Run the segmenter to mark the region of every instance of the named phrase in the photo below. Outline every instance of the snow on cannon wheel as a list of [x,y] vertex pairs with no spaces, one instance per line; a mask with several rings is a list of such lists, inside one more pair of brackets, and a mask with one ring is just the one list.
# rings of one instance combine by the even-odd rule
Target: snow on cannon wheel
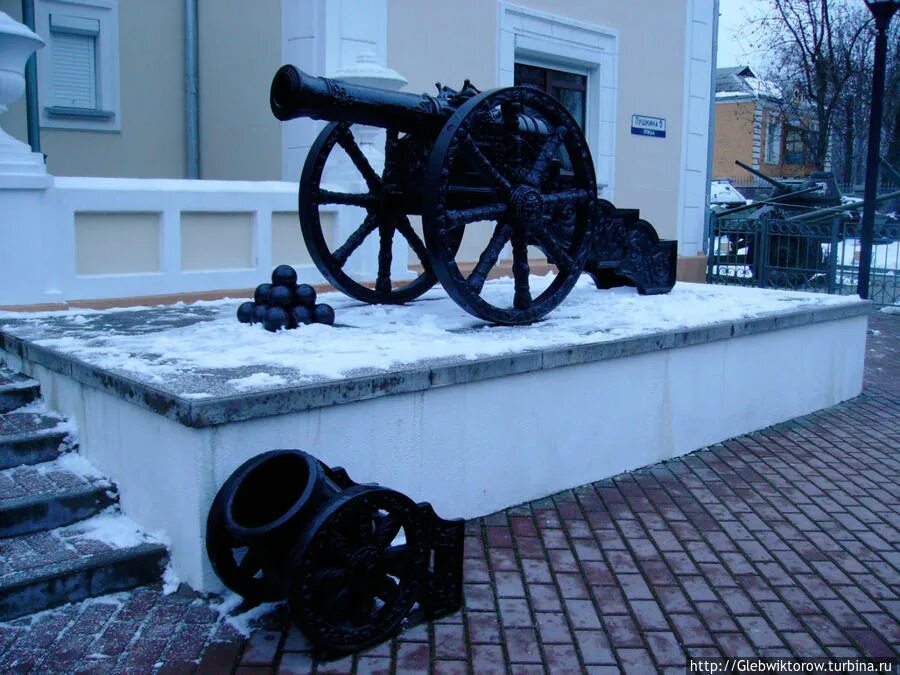
[[274,450],[248,460],[228,478],[216,496],[208,516],[206,546],[213,568],[225,585],[253,603],[287,598],[293,619],[314,645],[327,653],[355,651],[392,636],[417,602],[429,619],[458,610],[462,599],[462,566],[464,521],[440,519],[428,503],[416,503],[401,493],[372,484],[358,485],[341,468],[331,468],[301,450]]

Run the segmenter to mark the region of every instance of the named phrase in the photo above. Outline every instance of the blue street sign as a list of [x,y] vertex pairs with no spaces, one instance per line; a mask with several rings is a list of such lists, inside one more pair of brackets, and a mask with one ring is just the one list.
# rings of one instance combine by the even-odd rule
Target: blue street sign
[[666,119],[635,114],[632,115],[631,134],[635,135],[664,138],[666,137]]

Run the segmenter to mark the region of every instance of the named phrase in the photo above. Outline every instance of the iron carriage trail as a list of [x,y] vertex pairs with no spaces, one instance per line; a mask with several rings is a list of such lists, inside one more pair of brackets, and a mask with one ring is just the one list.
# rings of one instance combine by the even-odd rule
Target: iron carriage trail
[[[288,64],[277,70],[269,96],[273,114],[282,121],[303,117],[329,121],[311,147],[300,178],[299,213],[303,237],[314,263],[331,284],[346,294],[363,302],[393,304],[414,300],[440,281],[447,294],[466,311],[484,320],[501,324],[527,324],[542,318],[562,302],[583,272],[591,274],[599,288],[633,284],[642,293],[667,293],[675,283],[676,242],[660,241],[654,229],[633,210],[619,210],[597,196],[596,178],[588,145],[577,123],[558,100],[532,87],[518,86],[481,92],[467,80],[460,91],[438,85],[437,96],[400,93],[311,76]],[[330,247],[318,208],[329,203],[365,208],[365,217],[345,241]],[[337,146],[346,153],[367,189],[361,192],[339,192],[323,188],[323,169]],[[369,236],[378,236],[377,272],[373,286],[345,271],[348,259]],[[354,124],[385,128],[384,169],[379,176],[353,136]],[[512,250],[513,298],[484,294],[485,282],[508,245]],[[421,270],[415,278],[397,283],[391,278],[393,240],[402,237],[419,261]],[[536,247],[557,271],[546,289],[531,288],[528,247]],[[461,261],[461,245],[466,231],[494,225],[474,265]],[[424,242],[410,221],[410,216],[421,216]]]

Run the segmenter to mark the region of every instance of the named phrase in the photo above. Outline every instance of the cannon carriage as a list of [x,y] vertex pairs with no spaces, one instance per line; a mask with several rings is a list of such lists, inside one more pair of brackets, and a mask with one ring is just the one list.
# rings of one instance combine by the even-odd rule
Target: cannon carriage
[[[661,242],[650,224],[620,217],[613,205],[598,199],[595,173],[588,145],[577,123],[559,101],[535,88],[518,86],[482,92],[467,81],[459,91],[439,86],[435,96],[393,92],[308,75],[289,65],[276,72],[269,97],[273,114],[282,121],[303,117],[329,121],[310,149],[300,178],[299,213],[302,233],[313,262],[334,287],[364,303],[402,304],[419,297],[438,282],[458,305],[477,317],[497,324],[526,324],[538,320],[561,303],[584,271],[591,273],[599,287],[630,284],[647,293],[666,292],[674,285],[675,242]],[[332,247],[320,215],[320,207],[333,204],[363,208],[366,215],[346,240]],[[360,175],[363,192],[337,192],[323,186],[323,170],[339,147]],[[385,128],[384,170],[379,174],[366,157],[353,131],[357,124]],[[378,236],[377,273],[374,279],[356,278],[347,271],[348,260],[369,236]],[[511,249],[513,286],[510,298],[485,292],[485,282],[506,251]],[[391,279],[394,237],[402,237],[419,262],[415,279]],[[528,250],[540,252],[555,271],[551,281],[533,289]],[[461,245],[467,233],[482,232],[478,260],[461,260]],[[600,230],[622,244],[596,241]],[[421,236],[410,217],[421,217]],[[646,253],[652,259],[645,264],[633,259]]]

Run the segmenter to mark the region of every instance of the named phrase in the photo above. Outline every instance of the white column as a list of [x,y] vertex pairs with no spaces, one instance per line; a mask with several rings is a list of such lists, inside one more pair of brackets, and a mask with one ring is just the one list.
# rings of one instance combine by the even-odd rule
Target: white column
[[686,5],[685,43],[684,120],[682,130],[682,153],[678,221],[679,256],[693,256],[702,253],[707,202],[710,98],[711,94],[713,29],[714,19],[714,0],[687,0]]
[[[400,90],[408,82],[400,74],[386,67],[387,39],[387,0],[282,0],[282,59],[311,75],[328,77],[356,84],[394,90]],[[282,124],[282,176],[284,180],[297,181],[308,150],[325,123],[299,118]],[[334,152],[325,168],[322,181],[333,189],[350,192],[364,192],[365,185],[359,173],[339,150]],[[374,278],[377,272],[378,235],[373,233],[349,260],[345,270],[356,279]],[[376,172],[381,174],[384,164],[385,131],[355,125],[352,130],[362,151]],[[408,279],[416,276],[408,270],[409,256],[406,240],[397,234],[394,239],[391,275],[392,280]],[[343,241],[361,224],[365,215],[361,208],[338,207],[336,240]]]

